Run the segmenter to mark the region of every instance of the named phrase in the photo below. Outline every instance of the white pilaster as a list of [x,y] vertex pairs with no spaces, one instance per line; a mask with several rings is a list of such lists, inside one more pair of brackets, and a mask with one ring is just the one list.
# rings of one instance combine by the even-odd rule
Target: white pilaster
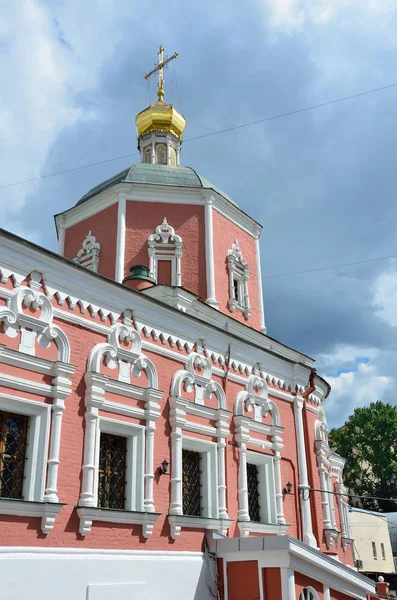
[[62,256],[64,256],[65,233],[64,219],[63,215],[59,218],[58,225],[58,253]]
[[63,413],[65,408],[63,399],[55,398],[53,403],[52,410],[51,435],[50,442],[49,456],[47,464],[47,484],[44,497],[45,501],[52,502],[58,502],[57,482],[59,465],[60,462],[59,457],[62,419]]
[[249,513],[248,496],[247,469],[247,455],[246,444],[241,443],[239,447],[239,465],[238,476],[239,500],[238,521],[250,521]]
[[123,198],[119,198],[118,205],[117,241],[116,254],[116,259],[115,278],[117,282],[121,283],[124,278],[125,252],[125,245],[126,223],[126,198],[122,197]]
[[322,493],[322,503],[324,519],[324,529],[331,529],[332,527],[331,515],[330,508],[329,495],[326,490],[328,490],[328,479],[327,474],[323,466],[319,468],[320,478],[320,482]]
[[228,516],[226,502],[226,484],[225,461],[225,451],[226,443],[225,438],[222,437],[218,442],[218,491],[219,513],[219,518],[224,518],[228,519]]
[[260,249],[259,236],[256,239],[256,257],[257,267],[258,287],[259,299],[258,297],[259,302],[260,318],[260,328],[262,333],[266,334],[267,331],[265,323],[264,311],[263,292],[261,266]]
[[317,543],[312,530],[312,524],[310,502],[310,489],[307,472],[307,464],[302,412],[303,408],[303,398],[296,396],[294,403],[295,429],[296,433],[298,461],[299,481],[299,490],[301,509],[302,520],[303,540],[305,543],[314,548],[317,548]]
[[290,568],[281,568],[281,578],[282,596],[282,600],[296,600],[294,570]]
[[172,451],[171,458],[171,495],[170,514],[179,515],[183,515],[182,496],[182,432],[180,427],[178,427],[173,431],[171,433],[171,443]]
[[277,524],[287,524],[284,516],[283,497],[282,491],[281,472],[281,456],[279,451],[276,451],[274,458],[274,470],[275,480],[276,502]]
[[84,448],[84,463],[82,469],[82,485],[79,503],[80,506],[96,506],[97,503],[94,497],[95,471],[95,451],[96,437],[98,422],[98,409],[93,407],[88,407],[85,414],[85,420],[86,424]]
[[324,583],[323,586],[323,600],[331,600],[330,591],[330,589],[328,585]]
[[155,512],[153,492],[154,474],[153,470],[154,464],[154,443],[155,425],[154,421],[147,421],[146,428],[145,471],[145,485],[144,510],[151,512]]
[[206,303],[218,309],[219,305],[216,300],[215,287],[214,251],[213,248],[213,216],[212,212],[213,208],[211,198],[207,198],[205,205],[205,238],[206,260],[207,297]]

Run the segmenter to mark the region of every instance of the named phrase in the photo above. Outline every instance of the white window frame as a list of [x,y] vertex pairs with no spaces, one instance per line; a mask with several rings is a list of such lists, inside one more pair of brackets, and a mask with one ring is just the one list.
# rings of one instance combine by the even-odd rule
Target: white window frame
[[51,419],[51,405],[2,393],[0,397],[0,411],[23,415],[29,418],[27,443],[26,462],[24,472],[24,479],[22,492],[23,500],[0,498],[0,514],[18,516],[41,517],[41,531],[46,534],[52,531],[56,517],[59,513],[63,505],[57,502],[46,502],[44,496],[47,471],[47,460],[49,443]]
[[[217,464],[218,460],[216,443],[183,435],[182,440],[182,451],[187,450],[200,453],[201,457],[201,467],[202,471],[200,481],[202,488],[202,495],[201,516],[205,518],[219,518],[218,501],[217,493],[218,485],[218,473]],[[189,515],[183,515],[188,517]]]
[[[250,269],[248,264],[242,256],[242,252],[237,240],[236,238],[231,248],[228,252],[227,259],[227,264],[229,275],[229,294],[228,307],[231,312],[238,310],[242,312],[246,320],[248,320],[252,312],[250,305],[250,300],[249,296],[248,283]],[[238,299],[235,298],[234,284],[236,280],[238,287]]]
[[[232,523],[227,514],[225,454],[226,440],[229,434],[229,424],[230,412],[226,410],[226,397],[221,385],[212,379],[212,366],[208,358],[196,352],[191,352],[188,357],[185,369],[179,370],[173,376],[169,401],[170,408],[171,440],[171,501],[168,518],[173,539],[179,538],[182,527],[219,531],[224,536]],[[204,454],[204,466],[206,471],[204,483],[204,491],[208,505],[203,507],[203,516],[197,517],[183,514],[182,489],[182,449],[190,449]],[[205,400],[213,395],[217,396],[218,408],[205,407]],[[195,391],[195,400],[191,401],[182,397],[183,391],[189,389]],[[191,415],[210,421],[208,425],[189,419]],[[198,439],[183,432],[208,436]],[[198,372],[198,367],[203,372]],[[217,441],[211,441],[214,437]]]
[[[247,450],[247,463],[256,465],[258,468],[258,489],[259,493],[260,523],[268,525],[277,525],[276,494],[274,469],[274,456]],[[261,500],[262,498],[266,499],[266,505],[261,504]]]
[[166,216],[160,225],[156,227],[155,233],[150,235],[148,239],[149,272],[149,276],[158,281],[158,262],[161,260],[171,262],[171,280],[170,284],[174,286],[181,286],[181,262],[183,241],[181,237],[175,234],[175,230],[167,221]]
[[101,433],[111,434],[126,438],[126,478],[127,482],[125,488],[125,511],[144,511],[144,468],[145,446],[145,427],[140,425],[126,422],[104,417],[99,417],[97,427],[95,459],[95,481],[94,490],[95,498],[98,499],[99,468],[100,442]]
[[[86,424],[84,446],[83,473],[79,503],[76,508],[80,521],[80,534],[84,536],[90,533],[93,521],[142,525],[142,535],[148,538],[152,533],[154,525],[159,515],[155,510],[153,495],[154,471],[154,443],[155,423],[160,415],[159,401],[163,394],[158,388],[157,372],[153,364],[141,351],[142,342],[139,333],[132,328],[131,310],[125,310],[122,323],[113,324],[108,336],[108,343],[97,344],[91,351],[85,376],[86,388],[85,401],[86,409],[85,418]],[[131,486],[135,483],[127,481],[125,510],[101,508],[97,506],[98,483],[99,447],[101,427],[105,431],[127,437],[127,458],[132,458],[131,470],[135,464],[137,491],[136,496]],[[148,377],[147,387],[139,387],[131,384],[131,374],[138,376],[143,370]],[[108,398],[107,393],[120,395],[131,400],[143,401],[145,405],[143,409],[132,402],[124,404]],[[109,368],[117,370],[117,380],[101,373],[101,365],[104,358]],[[135,422],[122,421],[116,417],[122,415],[145,422],[144,427]],[[128,349],[124,348],[120,343],[126,339],[132,346]],[[115,416],[105,417],[99,414],[100,410]]]
[[[267,385],[262,372],[257,371],[246,379],[246,390],[238,393],[235,399],[234,412],[235,436],[239,451],[238,484],[239,505],[238,514],[238,524],[241,537],[247,537],[251,533],[264,533],[284,534],[290,526],[286,524],[284,515],[283,498],[281,479],[281,451],[283,447],[282,437],[283,429],[280,424],[279,412],[275,403],[269,399]],[[259,522],[250,521],[248,505],[247,470],[247,462],[260,465],[268,464],[271,459],[273,467],[272,472],[274,487],[275,518],[273,523]],[[272,424],[263,423],[263,420],[270,411],[272,418]],[[248,445],[258,448],[257,452],[246,449]],[[273,454],[261,452],[264,448]],[[272,441],[266,441],[268,437]]]

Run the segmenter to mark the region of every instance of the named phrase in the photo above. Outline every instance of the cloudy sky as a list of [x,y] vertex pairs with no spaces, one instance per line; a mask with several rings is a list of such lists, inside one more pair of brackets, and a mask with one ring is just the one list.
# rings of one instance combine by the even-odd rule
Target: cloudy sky
[[[364,262],[397,254],[396,150],[397,128],[397,87],[204,139],[187,141],[197,136],[396,83],[397,37],[397,0],[253,0],[244,3],[236,0],[202,0],[198,3],[169,0],[166,5],[150,0],[140,3],[123,0],[0,0],[1,19],[0,26],[0,187],[0,226],[49,248],[57,249],[52,215],[72,206],[90,187],[137,161],[134,117],[148,102],[148,91],[143,76],[153,65],[160,42],[171,53],[179,51],[178,63],[166,73],[167,99],[184,111],[187,121],[182,159],[235,199],[243,209],[264,225],[261,246],[266,317],[269,335],[314,357],[333,387],[327,406],[330,425],[340,425],[353,409],[378,399],[397,403],[394,391],[397,378],[397,258]],[[7,185],[125,155],[119,160],[21,185]]]

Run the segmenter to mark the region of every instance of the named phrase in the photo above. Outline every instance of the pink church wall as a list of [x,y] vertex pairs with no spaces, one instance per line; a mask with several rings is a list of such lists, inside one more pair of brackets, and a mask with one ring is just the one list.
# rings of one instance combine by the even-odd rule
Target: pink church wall
[[[56,520],[54,530],[47,536],[41,534],[39,520],[19,517],[0,516],[0,535],[5,546],[28,546],[136,549],[140,548],[202,551],[203,531],[183,529],[178,540],[171,540],[167,516],[170,502],[170,475],[159,476],[158,467],[165,458],[171,463],[169,411],[168,400],[172,378],[175,372],[183,367],[180,361],[145,350],[145,354],[154,362],[159,378],[159,389],[165,391],[161,403],[161,415],[156,424],[154,452],[155,481],[154,486],[155,511],[160,514],[151,537],[147,539],[142,537],[140,527],[121,524],[94,523],[91,531],[84,539],[78,532],[79,524],[75,507],[78,503],[81,487],[85,424],[84,418],[85,408],[84,400],[85,388],[84,376],[90,351],[97,344],[105,341],[105,336],[77,326],[56,317],[54,322],[62,328],[69,340],[71,348],[71,364],[77,367],[72,379],[72,394],[65,400],[60,451],[60,463],[58,483],[59,501],[65,504]],[[298,486],[298,472],[294,415],[292,403],[272,396],[272,385],[268,393],[279,409],[281,424],[284,428],[283,437],[284,448],[281,453],[281,479],[283,488],[289,480],[292,484],[292,493],[284,496],[284,513],[289,527],[287,534],[302,540]],[[230,417],[230,434],[227,440],[226,453],[226,468],[227,502],[229,517],[234,521],[229,532],[230,537],[238,537],[238,471],[239,457],[234,435],[233,416]],[[313,442],[314,422],[316,415],[306,410],[308,424],[306,445],[309,465],[309,473],[313,487],[319,488]],[[50,383],[50,378],[2,364],[2,372],[39,382]],[[236,395],[244,389],[242,385],[228,380],[226,387],[227,409],[233,414]],[[315,500],[312,506],[315,534],[321,531],[322,508],[319,494],[311,494]],[[55,361],[57,357],[55,341],[46,349],[36,344],[37,355]],[[17,350],[19,339],[6,336],[1,327],[0,332],[0,343]],[[33,390],[29,393],[12,390],[13,395],[49,403],[50,399],[37,396]],[[142,407],[140,402],[113,394],[107,396],[120,403],[134,403]],[[80,314],[79,305],[73,309],[65,302],[59,309],[68,313]],[[339,549],[339,556],[343,562],[351,562],[351,555]],[[143,375],[132,383],[147,387],[147,377]],[[91,322],[102,323],[99,316],[94,317],[87,312],[83,316]],[[117,374],[103,364],[102,372],[112,378]],[[103,413],[109,418],[131,420],[114,414]],[[213,424],[198,417],[190,419],[205,424]],[[186,357],[186,350],[179,351],[176,346],[173,352]],[[208,401],[208,406],[216,406],[214,397]],[[222,379],[215,375],[214,380],[222,384]],[[162,343],[151,340],[153,344],[164,347]],[[248,446],[252,450],[258,452],[258,447]],[[2,388],[5,393],[10,391],[6,388]]]
[[64,257],[71,259],[76,257],[78,251],[82,248],[82,244],[89,231],[96,237],[96,241],[101,244],[98,273],[111,279],[115,278],[116,253],[117,241],[117,224],[118,204],[116,203],[96,214],[66,229],[65,236]]
[[[181,236],[183,242],[181,267],[182,273],[182,286],[188,290],[198,295],[204,300],[206,299],[205,237],[204,207],[192,205],[138,202],[139,201],[127,200],[126,226],[125,275],[129,274],[130,267],[139,264],[149,266],[147,238],[154,233],[157,226],[161,224],[165,216],[169,224],[174,228],[177,235]],[[160,273],[162,278],[166,276],[165,271]]]
[[[219,303],[219,310],[255,329],[260,330],[259,292],[258,281],[257,263],[256,258],[256,244],[255,239],[214,209],[213,212],[213,235],[215,282],[216,299]],[[236,238],[242,250],[242,255],[250,267],[250,278],[248,282],[249,295],[252,312],[250,318],[246,321],[242,313],[236,309],[232,314],[228,308],[229,292],[229,276],[227,268],[226,258],[230,249]]]

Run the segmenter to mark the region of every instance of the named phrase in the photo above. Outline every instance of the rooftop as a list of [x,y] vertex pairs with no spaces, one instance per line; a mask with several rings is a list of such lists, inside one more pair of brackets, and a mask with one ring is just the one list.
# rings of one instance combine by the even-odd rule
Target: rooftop
[[181,166],[172,167],[158,164],[151,164],[137,163],[99,184],[86,193],[77,203],[78,205],[105,190],[119,183],[132,183],[157,185],[178,187],[199,188],[213,190],[235,206],[239,205],[226,194],[196,172],[193,168]]

